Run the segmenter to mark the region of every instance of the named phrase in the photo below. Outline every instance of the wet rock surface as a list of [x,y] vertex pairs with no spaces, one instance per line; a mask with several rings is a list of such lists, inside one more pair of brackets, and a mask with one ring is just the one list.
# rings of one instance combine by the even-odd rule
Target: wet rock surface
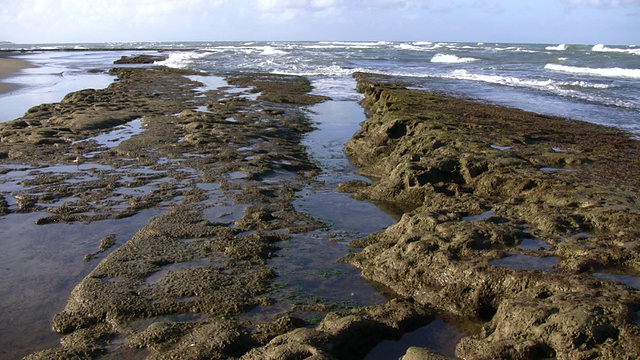
[[364,308],[355,305],[335,306],[318,302],[302,302],[298,307],[258,321],[247,315],[253,309],[268,308],[274,301],[276,271],[266,264],[291,237],[323,229],[326,225],[296,210],[292,203],[302,189],[313,181],[319,170],[300,143],[302,136],[313,129],[304,107],[327,99],[307,93],[312,89],[305,78],[265,74],[228,75],[225,79],[229,86],[207,89],[193,79],[194,72],[158,68],[115,68],[111,72],[118,79],[105,90],[85,90],[69,94],[60,103],[35,106],[21,118],[0,125],[0,149],[3,192],[0,202],[1,214],[26,213],[42,214],[34,223],[45,228],[53,224],[126,219],[148,208],[162,212],[128,239],[118,239],[113,235],[103,236],[83,260],[96,266],[72,291],[65,308],[53,317],[52,330],[62,335],[61,346],[32,353],[28,359],[73,358],[176,358],[184,359],[269,358],[298,358],[308,353],[329,358],[346,358],[363,355],[379,341],[429,323],[433,312],[404,299]]
[[[400,221],[388,229],[351,243],[363,251],[351,255],[347,261],[361,269],[363,276],[388,286],[399,294],[427,307],[485,321],[480,333],[463,338],[456,348],[456,356],[469,359],[528,358],[616,359],[640,357],[640,330],[636,318],[640,303],[639,290],[614,281],[603,281],[593,276],[594,272],[636,274],[640,268],[638,182],[640,143],[624,133],[597,125],[546,116],[413,90],[393,79],[367,74],[356,74],[359,89],[366,96],[362,103],[369,117],[344,149],[360,168],[359,172],[376,180],[371,184],[359,181],[341,184],[340,190],[351,192],[358,198],[391,203],[406,209]],[[527,256],[534,260],[530,266],[515,267],[499,261],[513,256]],[[418,349],[412,349],[404,358],[422,358]],[[535,259],[548,262],[540,268]]]
[[114,61],[114,64],[153,64],[153,63],[165,60],[169,57],[168,56],[162,55],[157,55],[139,54],[141,55],[129,56],[123,56],[119,59]]
[[[52,328],[63,335],[60,346],[30,354],[29,359],[71,358],[290,359],[361,359],[383,339],[396,339],[435,320],[437,312],[484,323],[479,329],[459,342],[455,354],[462,358],[638,358],[640,294],[633,287],[610,280],[639,274],[638,255],[638,142],[612,129],[411,90],[392,79],[364,74],[356,74],[368,119],[344,149],[372,182],[357,180],[341,183],[339,189],[404,215],[396,225],[351,243],[359,249],[344,260],[360,269],[364,276],[393,290],[395,299],[373,306],[333,306],[308,300],[273,316],[254,316],[277,301],[277,270],[267,265],[289,241],[327,226],[296,209],[292,202],[320,171],[301,144],[302,137],[313,129],[305,107],[327,99],[310,93],[310,83],[305,78],[267,74],[230,74],[219,88],[203,88],[201,73],[160,68],[114,68],[117,80],[105,90],[85,90],[69,94],[59,103],[36,106],[16,121],[0,124],[0,174],[4,191],[0,196],[0,215],[35,213],[37,226],[125,219],[151,208],[160,213],[124,242],[113,235],[102,236],[84,259],[97,265],[73,290],[66,305],[53,319]],[[404,359],[440,359],[445,357],[427,349],[411,347]]]

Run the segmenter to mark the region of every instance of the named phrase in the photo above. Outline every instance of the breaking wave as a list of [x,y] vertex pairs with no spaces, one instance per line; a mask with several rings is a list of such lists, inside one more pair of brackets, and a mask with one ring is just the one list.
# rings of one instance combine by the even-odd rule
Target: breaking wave
[[434,63],[464,63],[477,61],[478,59],[470,57],[459,57],[454,55],[437,53],[437,54],[432,57],[431,62]]
[[607,77],[625,78],[640,79],[640,69],[610,68],[596,68],[582,67],[570,66],[555,64],[546,64],[544,69],[552,71],[576,74]]
[[640,49],[627,49],[615,48],[607,47],[603,44],[599,44],[592,47],[592,51],[597,52],[607,52],[624,53],[636,55],[640,55]]
[[561,81],[550,79],[544,80],[524,79],[508,76],[492,75],[474,74],[464,70],[456,70],[448,74],[441,77],[462,80],[480,81],[490,83],[509,86],[523,87],[543,89],[578,88],[584,88],[605,89],[611,86],[607,84],[593,83],[582,81]]
[[564,51],[568,49],[568,46],[565,44],[559,44],[561,45],[553,46],[548,46],[544,49],[551,51]]
[[207,55],[206,53],[190,52],[172,52],[166,60],[160,61],[155,62],[156,65],[165,66],[173,68],[183,69],[188,67],[193,64],[194,61]]

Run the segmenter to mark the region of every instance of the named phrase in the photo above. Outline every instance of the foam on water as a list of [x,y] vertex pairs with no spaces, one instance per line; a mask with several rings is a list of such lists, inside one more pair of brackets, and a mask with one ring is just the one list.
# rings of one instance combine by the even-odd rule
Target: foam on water
[[551,51],[564,51],[568,49],[568,46],[565,44],[560,44],[556,46],[548,46],[544,49]]
[[228,86],[228,83],[222,77],[213,76],[190,75],[186,77],[193,81],[199,82],[204,85],[194,90],[204,92],[212,90],[216,90],[222,87]]
[[591,50],[595,52],[602,52],[623,53],[636,55],[640,55],[640,49],[630,48],[625,49],[608,47],[603,44],[600,44],[593,46]]
[[[106,52],[63,51],[43,52],[37,55],[46,61],[76,68],[110,68],[112,61],[105,58],[151,51],[131,50],[125,53],[122,49],[171,49],[168,59],[157,64],[178,68],[186,68],[216,74],[240,72],[262,72],[306,76],[323,91],[328,90],[341,98],[354,87],[353,73],[359,71],[429,80],[423,82],[426,89],[442,91],[527,110],[616,126],[631,131],[640,130],[640,115],[634,112],[640,109],[640,88],[636,80],[640,78],[639,48],[631,46],[528,44],[458,43],[422,41],[387,42],[383,41],[265,42],[182,42],[78,44],[55,46],[69,48],[105,48]],[[51,47],[50,45],[12,45],[13,49]],[[102,65],[93,57],[104,57]]]
[[287,54],[287,52],[282,50],[276,49],[274,47],[270,46],[265,46],[261,48],[262,50],[261,55],[271,56],[272,55],[283,55]]
[[350,76],[354,73],[359,71],[363,71],[365,69],[356,68],[350,69],[341,67],[337,65],[331,65],[327,66],[321,66],[301,68],[297,66],[292,66],[287,69],[279,69],[272,71],[275,74],[293,75],[300,76]]
[[478,59],[470,57],[459,57],[455,55],[438,53],[432,57],[431,62],[434,63],[464,63],[477,61]]
[[200,52],[202,53],[196,52],[191,51],[189,52],[177,52],[171,53],[167,59],[162,61],[155,62],[156,65],[165,66],[173,68],[181,68],[179,69],[187,68],[193,64],[195,60],[205,57],[208,53]]
[[320,44],[327,45],[335,45],[340,47],[351,48],[370,48],[388,45],[391,43],[385,41],[371,42],[349,42],[337,41],[334,41],[330,42],[319,42]]
[[435,46],[431,48],[427,48],[422,46],[418,46],[413,44],[402,43],[402,44],[397,45],[394,47],[398,50],[418,51],[431,51],[437,47]]
[[612,68],[598,68],[582,67],[553,64],[546,64],[544,69],[552,71],[563,72],[567,73],[585,75],[607,77],[621,78],[640,79],[640,69],[629,69],[616,67]]

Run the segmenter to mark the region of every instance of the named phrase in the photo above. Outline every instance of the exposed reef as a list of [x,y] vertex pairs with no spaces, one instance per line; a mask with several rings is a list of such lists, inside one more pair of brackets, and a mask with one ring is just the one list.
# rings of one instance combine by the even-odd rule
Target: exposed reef
[[619,282],[599,280],[593,273],[638,273],[640,264],[638,176],[632,175],[640,171],[640,143],[625,133],[601,126],[470,101],[450,98],[412,89],[392,78],[357,73],[358,89],[366,95],[362,103],[369,117],[344,149],[365,175],[375,179],[374,183],[346,182],[340,188],[362,198],[411,207],[397,224],[352,244],[364,249],[347,260],[362,270],[362,276],[389,286],[399,294],[434,309],[487,321],[480,333],[464,338],[456,348],[456,356],[469,359],[524,358],[618,359],[640,357],[640,331],[636,313],[640,308],[640,292]]
[[[228,74],[218,87],[206,87],[204,74],[161,67],[129,67],[110,70],[117,80],[104,90],[85,90],[69,94],[60,103],[35,106],[20,118],[0,125],[0,174],[5,191],[0,194],[0,216],[28,213],[41,214],[34,223],[45,228],[52,224],[125,219],[150,208],[158,212],[128,240],[104,235],[84,259],[95,267],[73,290],[65,307],[54,316],[51,327],[63,336],[60,346],[31,353],[29,359],[71,358],[228,359],[361,359],[384,339],[396,339],[445,315],[481,323],[458,343],[455,356],[470,359],[517,358],[615,359],[640,357],[640,291],[623,282],[640,274],[639,199],[640,144],[626,133],[600,126],[428,93],[392,78],[363,73],[355,74],[368,118],[344,149],[368,181],[348,181],[338,188],[402,214],[398,224],[350,243],[356,250],[343,260],[361,270],[363,276],[392,290],[391,300],[378,305],[337,307],[311,301],[263,318],[255,314],[276,303],[277,271],[268,265],[289,240],[327,226],[295,208],[293,201],[320,171],[300,142],[314,127],[307,117],[308,106],[328,99],[311,93],[310,81],[302,77],[267,74]],[[402,359],[442,359],[446,357],[431,350],[411,346]]]
[[208,88],[196,80],[206,76],[186,71],[158,68],[114,68],[110,73],[118,79],[106,89],[77,91],[66,96],[60,103],[35,106],[21,118],[0,125],[0,152],[4,187],[12,189],[0,198],[1,213],[40,213],[34,224],[45,227],[52,224],[125,219],[149,208],[160,212],[128,240],[105,236],[84,259],[96,266],[72,291],[65,308],[53,317],[52,329],[62,335],[61,346],[32,353],[28,359],[73,358],[155,358],[208,359],[281,357],[296,358],[313,353],[328,359],[363,355],[379,341],[428,324],[434,314],[408,300],[396,300],[380,305],[362,308],[352,305],[337,313],[332,305],[315,302],[300,306],[301,311],[323,316],[318,321],[295,315],[295,308],[264,320],[254,320],[246,314],[259,307],[268,308],[274,301],[276,271],[266,264],[291,237],[326,227],[308,215],[296,211],[292,203],[300,190],[313,181],[319,169],[307,156],[306,149],[300,143],[302,136],[313,129],[304,107],[327,99],[308,93],[312,88],[305,78],[265,74],[228,75],[219,87]]

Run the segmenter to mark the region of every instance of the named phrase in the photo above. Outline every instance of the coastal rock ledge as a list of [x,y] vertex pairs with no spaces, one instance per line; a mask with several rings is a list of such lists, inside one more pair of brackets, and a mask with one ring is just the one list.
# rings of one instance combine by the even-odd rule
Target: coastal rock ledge
[[[340,188],[360,199],[367,199],[404,209],[401,220],[390,228],[351,243],[363,251],[351,254],[347,261],[360,269],[364,277],[391,287],[395,292],[431,309],[483,322],[480,330],[463,338],[455,349],[457,357],[467,359],[522,359],[545,358],[572,359],[640,359],[639,291],[635,287],[640,266],[640,203],[639,198],[640,142],[623,132],[601,126],[428,93],[383,76],[359,73],[355,75],[368,118],[346,146],[345,151],[360,168],[359,173],[374,179],[372,185],[358,180],[341,184]],[[410,358],[421,358],[417,349],[411,348]]]
[[[303,295],[277,282],[278,272],[270,263],[289,242],[327,227],[294,206],[294,201],[321,171],[304,148],[302,138],[313,129],[308,106],[328,99],[314,94],[307,78],[270,74],[228,74],[219,88],[207,88],[205,74],[162,67],[116,67],[109,72],[118,78],[107,89],[74,91],[58,103],[33,106],[21,118],[0,124],[0,173],[25,172],[27,179],[3,178],[10,191],[0,195],[0,214],[32,214],[36,226],[110,221],[116,223],[144,214],[132,237],[88,237],[87,274],[70,293],[66,306],[53,317],[52,327],[60,336],[60,346],[36,350],[24,359],[362,359],[384,340],[397,339],[438,319],[457,321],[464,336],[454,351],[462,359],[640,359],[640,295],[637,276],[640,272],[640,141],[611,128],[427,93],[397,79],[359,73],[355,75],[368,118],[344,149],[370,182],[352,181],[340,184],[339,189],[402,214],[395,226],[350,243],[356,250],[343,260],[359,268],[364,277],[390,289],[389,302],[368,305],[336,304]],[[410,347],[403,359],[445,359],[432,350]]]

